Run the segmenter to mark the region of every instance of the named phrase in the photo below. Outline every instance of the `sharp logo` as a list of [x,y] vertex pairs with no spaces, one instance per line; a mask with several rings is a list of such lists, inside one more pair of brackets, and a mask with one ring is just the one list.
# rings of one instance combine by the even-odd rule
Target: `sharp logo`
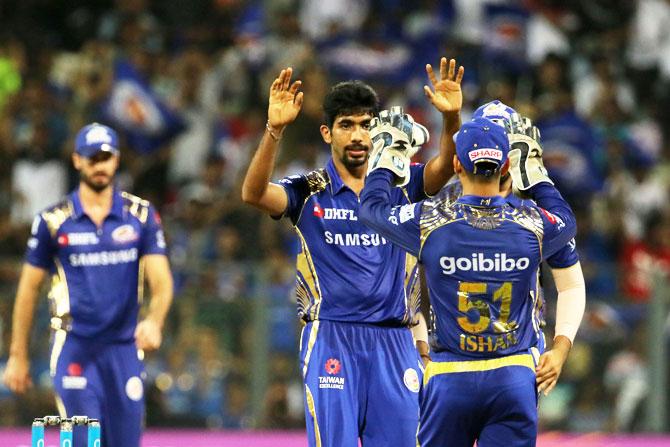
[[444,256],[440,258],[440,264],[443,274],[447,275],[451,275],[457,271],[468,271],[489,272],[493,271],[500,272],[510,272],[516,270],[524,270],[528,268],[530,264],[529,258],[523,257],[518,259],[510,258],[504,253],[496,253],[493,258],[488,258],[482,253],[473,253],[471,258],[462,257],[458,258]]
[[475,161],[481,159],[489,159],[502,160],[503,156],[503,151],[491,148],[483,148],[481,149],[473,150],[468,153],[469,157],[471,161]]

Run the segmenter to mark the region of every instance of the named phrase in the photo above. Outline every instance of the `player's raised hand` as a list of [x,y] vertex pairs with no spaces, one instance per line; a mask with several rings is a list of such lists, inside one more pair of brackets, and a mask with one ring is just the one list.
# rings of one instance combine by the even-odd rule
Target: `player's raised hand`
[[162,342],[162,334],[160,326],[154,321],[150,319],[145,319],[138,323],[135,333],[136,344],[137,348],[146,351],[150,351],[158,349]]
[[440,61],[440,79],[438,79],[431,64],[426,64],[426,71],[432,85],[432,89],[428,85],[424,85],[424,90],[425,94],[432,104],[442,113],[455,113],[461,110],[463,99],[461,84],[464,72],[464,67],[460,66],[456,71],[456,61],[452,58],[448,63],[446,58],[442,57]]
[[2,378],[5,385],[14,393],[21,394],[31,388],[33,384],[30,375],[30,363],[28,358],[10,355]]
[[303,92],[299,91],[301,85],[301,81],[297,80],[291,84],[292,68],[288,67],[280,72],[279,76],[273,82],[270,89],[268,113],[268,124],[274,129],[280,131],[288,124],[295,120],[301,108],[303,101]]

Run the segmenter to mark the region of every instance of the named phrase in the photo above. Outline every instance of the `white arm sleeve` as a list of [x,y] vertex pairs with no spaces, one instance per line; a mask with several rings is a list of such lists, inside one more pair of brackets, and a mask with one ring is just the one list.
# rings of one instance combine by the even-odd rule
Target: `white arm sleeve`
[[585,283],[580,263],[579,262],[567,268],[559,269],[551,269],[558,293],[555,332],[555,336],[562,335],[566,337],[573,342],[582,319],[585,308]]
[[428,330],[426,321],[424,315],[419,311],[416,316],[418,321],[416,325],[411,327],[411,331],[415,344],[419,341],[424,341],[422,342],[428,343]]

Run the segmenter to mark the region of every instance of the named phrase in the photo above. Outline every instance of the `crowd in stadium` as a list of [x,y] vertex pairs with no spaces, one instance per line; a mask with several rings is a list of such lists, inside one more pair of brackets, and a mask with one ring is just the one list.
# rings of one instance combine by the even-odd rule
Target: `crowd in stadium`
[[[301,389],[296,355],[300,323],[295,316],[294,257],[299,248],[288,224],[278,225],[240,202],[241,177],[265,128],[268,87],[278,71],[289,65],[303,82],[304,104],[298,120],[286,130],[275,178],[323,165],[330,154],[319,133],[322,99],[332,82],[362,78],[375,87],[386,106],[402,105],[435,136],[418,158],[436,151],[441,119],[423,96],[426,63],[436,64],[440,56],[452,57],[465,67],[463,120],[483,102],[497,98],[533,119],[541,131],[546,164],[553,179],[574,210],[579,224],[577,244],[587,284],[587,312],[559,386],[539,405],[542,427],[577,431],[638,431],[646,394],[646,346],[658,337],[646,330],[647,305],[656,291],[655,270],[670,271],[669,156],[670,42],[665,31],[670,22],[670,3],[663,0],[524,0],[424,0],[413,2],[402,0],[198,0],[164,2],[140,0],[50,2],[29,0],[1,6],[0,61],[0,370],[6,359],[13,297],[33,214],[67,193],[78,181],[70,162],[75,131],[94,120],[115,126],[124,138],[120,182],[123,188],[154,203],[162,214],[175,281],[175,297],[161,350],[147,357],[147,424],[245,428],[304,428]],[[46,298],[34,328],[32,348],[36,390],[20,401],[0,387],[0,425],[18,425],[50,411],[48,317]],[[108,98],[119,81],[120,63],[149,85],[150,101],[163,104],[173,119],[159,138],[148,141],[133,134],[150,117],[140,109],[122,111],[137,120],[118,124]],[[547,307],[553,309],[555,294],[546,278]]]

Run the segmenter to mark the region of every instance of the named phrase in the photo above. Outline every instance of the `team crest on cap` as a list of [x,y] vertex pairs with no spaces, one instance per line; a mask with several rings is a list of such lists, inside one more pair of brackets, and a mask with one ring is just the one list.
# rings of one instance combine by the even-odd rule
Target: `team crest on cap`
[[104,126],[94,126],[87,132],[85,137],[87,145],[92,145],[105,143],[110,144],[112,143],[112,137]]
[[501,116],[509,120],[510,114],[507,109],[507,108],[503,103],[497,102],[493,102],[486,106],[482,111],[482,117],[497,116]]

